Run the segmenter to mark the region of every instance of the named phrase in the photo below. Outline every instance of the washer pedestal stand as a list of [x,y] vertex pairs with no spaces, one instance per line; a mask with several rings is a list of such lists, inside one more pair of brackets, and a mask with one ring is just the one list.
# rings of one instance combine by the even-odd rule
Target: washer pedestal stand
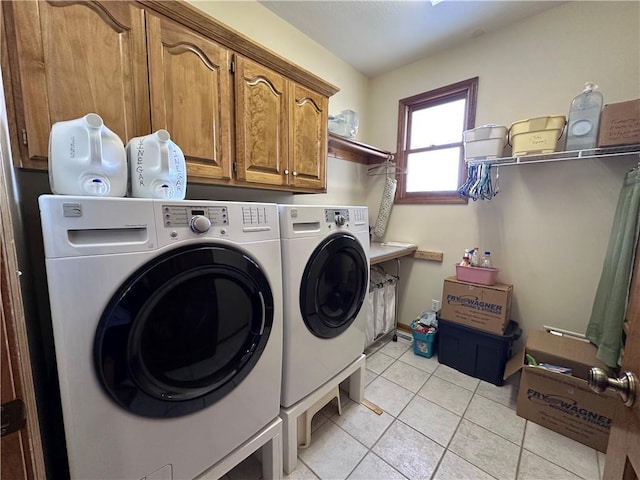
[[337,388],[342,381],[349,379],[349,398],[359,404],[364,400],[364,379],[366,356],[363,354],[329,381],[300,401],[288,408],[281,408],[280,413],[283,423],[283,465],[285,474],[289,474],[296,468],[297,462],[298,438],[298,417],[303,415],[320,400],[328,395]]
[[282,421],[278,416],[276,419],[263,429],[227,456],[198,476],[195,480],[211,480],[220,478],[260,448],[262,448],[262,467],[264,480],[276,480],[282,478],[282,460],[283,456],[282,431]]

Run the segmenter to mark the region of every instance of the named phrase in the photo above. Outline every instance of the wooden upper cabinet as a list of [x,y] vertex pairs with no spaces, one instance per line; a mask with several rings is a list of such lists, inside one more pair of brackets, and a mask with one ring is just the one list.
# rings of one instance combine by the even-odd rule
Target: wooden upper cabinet
[[166,129],[186,156],[188,181],[195,182],[308,192],[326,191],[327,122],[328,97],[338,90],[333,86],[268,51],[182,1],[40,1],[1,2],[3,24],[1,57],[15,166],[23,168],[46,170],[50,130],[54,123],[78,118],[92,112],[101,116],[104,122],[126,145],[131,138]]
[[326,191],[327,128],[328,122],[328,98],[291,81],[290,88],[290,97],[289,152],[290,185],[295,187],[316,189]]
[[232,120],[230,63],[231,55],[229,50],[173,21],[147,13],[147,43],[148,47],[152,130],[165,129],[170,133],[172,139],[183,151],[187,164],[188,178],[192,180],[231,179],[231,126]]
[[106,126],[117,134],[125,144],[132,137],[149,133],[150,128],[146,55],[144,32],[144,11],[129,2],[81,2],[77,1],[49,2],[5,2],[4,6],[17,132],[21,152],[15,164],[25,168],[46,169],[49,135],[52,125],[59,121],[75,119],[92,112],[101,116]]
[[273,185],[286,185],[287,179],[288,148],[287,143],[288,108],[287,99],[287,81],[283,76],[237,54],[235,60],[235,72],[236,160],[237,164],[236,173],[238,179],[243,181]]
[[328,118],[328,98],[296,83],[246,58],[236,55],[235,82],[236,108],[236,145],[237,179],[248,182],[285,186],[291,189],[326,191],[327,128]]

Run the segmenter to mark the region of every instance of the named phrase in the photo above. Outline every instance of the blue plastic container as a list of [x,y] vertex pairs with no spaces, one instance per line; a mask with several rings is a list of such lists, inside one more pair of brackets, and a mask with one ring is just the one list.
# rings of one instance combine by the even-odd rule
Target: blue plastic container
[[437,336],[437,332],[423,333],[412,329],[413,337],[413,341],[414,353],[417,355],[423,356],[427,358],[431,358],[435,351]]

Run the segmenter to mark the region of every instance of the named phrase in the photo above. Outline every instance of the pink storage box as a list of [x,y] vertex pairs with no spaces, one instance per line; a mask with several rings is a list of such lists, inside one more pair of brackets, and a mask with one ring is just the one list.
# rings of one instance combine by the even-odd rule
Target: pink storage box
[[498,274],[500,270],[496,268],[470,267],[456,265],[456,278],[460,281],[486,285],[493,285],[496,283]]

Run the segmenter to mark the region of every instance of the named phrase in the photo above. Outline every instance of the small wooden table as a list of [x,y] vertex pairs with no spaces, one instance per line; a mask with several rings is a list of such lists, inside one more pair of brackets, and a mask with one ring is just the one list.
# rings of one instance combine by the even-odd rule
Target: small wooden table
[[389,245],[384,243],[372,242],[370,246],[370,264],[374,265],[391,260],[397,260],[402,257],[412,255],[418,249],[417,245],[409,244],[406,246],[401,246]]
[[398,296],[397,292],[400,268],[400,258],[407,256],[412,256],[417,250],[417,245],[409,244],[393,244],[389,245],[384,243],[372,242],[370,246],[370,265],[374,265],[393,260],[396,260],[396,280],[395,287],[396,291],[393,334],[392,341],[397,341],[398,307]]

